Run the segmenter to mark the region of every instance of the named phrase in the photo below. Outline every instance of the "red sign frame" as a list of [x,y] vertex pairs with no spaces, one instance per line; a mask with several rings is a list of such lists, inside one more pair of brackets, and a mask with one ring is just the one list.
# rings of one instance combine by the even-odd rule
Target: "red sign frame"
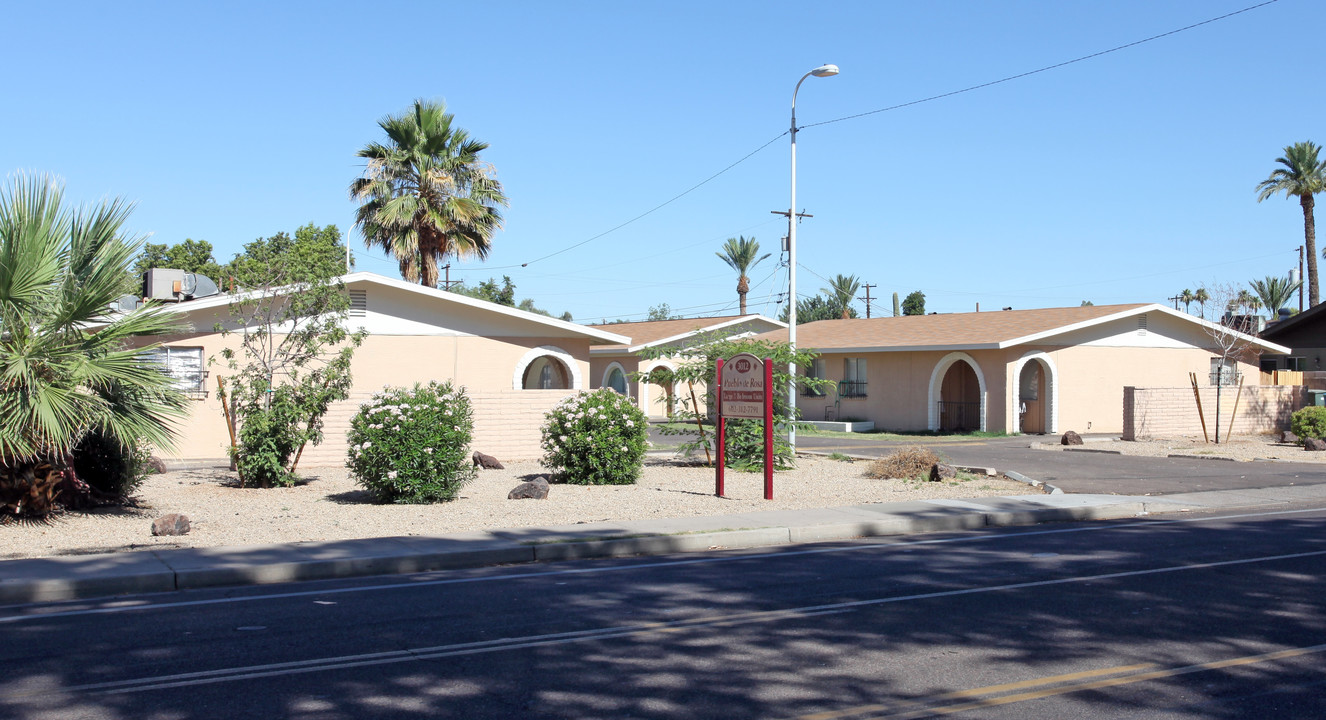
[[[741,353],[726,360],[719,358],[716,363],[717,457],[715,495],[724,498],[725,449],[726,419],[728,416],[764,419],[764,499],[773,500],[773,403],[772,358],[761,359],[749,353]],[[753,414],[751,405],[758,402],[760,406],[758,414]],[[737,387],[727,387],[724,383],[729,383]],[[726,368],[734,372],[725,373]]]

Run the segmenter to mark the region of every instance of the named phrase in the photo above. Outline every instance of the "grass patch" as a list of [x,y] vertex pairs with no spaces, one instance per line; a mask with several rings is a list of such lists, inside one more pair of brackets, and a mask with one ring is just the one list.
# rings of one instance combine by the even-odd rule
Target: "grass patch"
[[839,452],[834,451],[825,457],[830,460],[846,462],[854,462],[854,458]]

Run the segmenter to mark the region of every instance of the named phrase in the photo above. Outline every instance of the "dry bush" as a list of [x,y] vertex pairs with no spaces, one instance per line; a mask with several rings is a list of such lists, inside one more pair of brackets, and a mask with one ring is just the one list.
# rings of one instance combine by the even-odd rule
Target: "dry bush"
[[867,477],[881,479],[891,478],[898,479],[927,479],[932,466],[942,461],[940,457],[930,449],[922,446],[909,446],[900,449],[889,455],[873,461],[865,473]]

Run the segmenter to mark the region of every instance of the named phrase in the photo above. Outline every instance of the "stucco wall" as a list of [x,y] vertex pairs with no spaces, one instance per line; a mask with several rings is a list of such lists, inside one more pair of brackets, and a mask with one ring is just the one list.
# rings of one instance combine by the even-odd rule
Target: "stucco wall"
[[[1216,419],[1216,387],[1200,386],[1201,415],[1191,385],[1185,387],[1163,387],[1159,388],[1125,387],[1123,395],[1123,420],[1122,439],[1139,440],[1157,437],[1202,436],[1202,417],[1205,417],[1207,435],[1214,440]],[[1301,386],[1245,386],[1241,389],[1226,387],[1221,390],[1220,433],[1222,438],[1230,433],[1232,423],[1232,434],[1268,433],[1289,428],[1290,414],[1304,405],[1306,394]]]
[[[357,351],[353,363],[352,397],[360,399],[341,403],[334,410],[335,424],[330,414],[325,424],[326,448],[307,448],[300,465],[311,467],[311,456],[336,455],[335,466],[344,462],[343,434],[358,403],[384,386],[407,386],[417,382],[452,380],[466,387],[476,408],[476,446],[481,439],[484,447],[508,449],[522,457],[538,456],[537,429],[544,411],[570,391],[516,390],[512,385],[519,380],[519,365],[541,348],[556,347],[571,357],[573,376],[579,378],[581,388],[588,389],[590,368],[587,339],[549,338],[495,338],[464,336],[407,336],[371,335]],[[222,348],[238,349],[238,337],[209,333],[174,338],[165,345],[184,347],[202,347],[204,359],[213,358],[206,381],[207,397],[192,401],[190,417],[183,423],[176,451],[162,453],[163,457],[179,460],[224,459],[230,438],[216,390],[218,375],[228,381],[233,374],[219,354]],[[481,396],[489,400],[483,408],[477,400]]]

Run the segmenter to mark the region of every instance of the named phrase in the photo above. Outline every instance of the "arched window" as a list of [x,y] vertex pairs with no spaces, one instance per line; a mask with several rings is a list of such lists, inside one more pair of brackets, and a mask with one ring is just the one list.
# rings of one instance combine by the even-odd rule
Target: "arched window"
[[523,389],[569,389],[571,385],[569,374],[561,361],[551,356],[545,355],[537,358],[529,364],[524,373],[522,385]]
[[608,372],[604,385],[612,389],[622,395],[628,395],[628,386],[625,374],[620,366],[612,366]]

